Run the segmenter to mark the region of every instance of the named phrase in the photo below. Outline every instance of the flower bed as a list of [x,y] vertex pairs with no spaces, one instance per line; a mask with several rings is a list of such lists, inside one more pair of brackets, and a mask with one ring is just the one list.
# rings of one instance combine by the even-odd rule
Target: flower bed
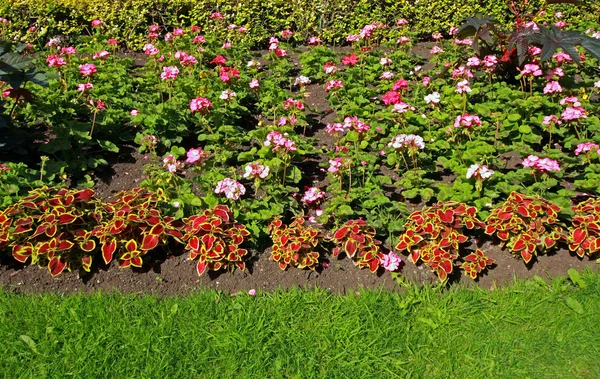
[[[34,55],[35,45],[2,44],[3,119],[12,150],[0,170],[3,200],[0,245],[21,263],[41,263],[55,276],[68,268],[89,271],[93,260],[118,261],[121,267],[142,267],[148,253],[159,247],[187,251],[199,271],[245,268],[249,245],[257,252],[271,247],[270,257],[284,270],[292,267],[321,269],[328,253],[348,255],[356,266],[375,272],[399,270],[402,251],[415,263],[422,262],[444,282],[461,270],[474,279],[495,262],[470,242],[490,235],[530,265],[534,257],[564,246],[580,257],[596,254],[600,247],[595,216],[600,175],[600,121],[598,117],[600,33],[589,28],[587,35],[567,31],[559,13],[552,27],[522,22],[507,40],[490,19],[469,19],[463,27],[433,34],[426,59],[412,53],[409,21],[399,20],[391,27],[375,21],[347,36],[348,47],[334,50],[313,35],[305,48],[297,49],[288,43],[294,32],[288,29],[269,39],[267,52],[252,51],[245,27],[225,23],[223,15],[213,12],[205,27],[165,29],[151,25],[143,51],[146,63],[138,65],[119,53],[119,44],[97,19],[91,23],[92,33],[74,47],[58,37],[45,41],[46,48]],[[109,202],[93,198],[94,173],[130,143],[137,143],[147,162],[143,189],[131,189]],[[26,187],[67,182],[81,189],[36,190],[26,196]]]

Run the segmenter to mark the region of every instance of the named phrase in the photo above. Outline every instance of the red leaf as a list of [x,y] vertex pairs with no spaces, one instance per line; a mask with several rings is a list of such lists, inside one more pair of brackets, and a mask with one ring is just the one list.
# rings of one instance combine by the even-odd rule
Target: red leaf
[[140,249],[148,251],[153,249],[157,247],[159,242],[159,236],[157,235],[147,234],[149,235],[145,235],[142,241],[142,245]]
[[117,247],[117,243],[116,239],[111,239],[110,242],[106,243],[103,244],[101,249],[104,262],[107,264],[112,260],[114,252],[115,252]]
[[513,251],[518,251],[522,250],[526,247],[526,243],[521,239],[518,239],[513,247]]
[[438,211],[438,216],[439,216],[441,221],[445,223],[452,223],[454,220],[454,212],[451,210],[447,210],[444,212],[440,211]]
[[586,230],[578,229],[574,229],[572,233],[573,238],[573,242],[578,245],[582,243],[587,237],[587,232]]
[[208,251],[212,250],[216,237],[214,235],[210,234],[205,234],[207,235],[202,236],[202,243],[203,243],[206,250]]
[[194,236],[188,241],[188,245],[186,247],[187,250],[191,250],[196,252],[199,250],[200,246],[200,241],[198,237]]
[[14,245],[12,254],[15,259],[21,263],[25,263],[30,256],[32,255],[33,250],[33,246],[31,243],[27,243],[24,245]]
[[226,207],[221,207],[219,206],[214,209],[213,214],[221,219],[226,222],[229,222],[229,214]]
[[59,224],[64,225],[73,223],[77,218],[78,217],[71,214],[66,213],[59,216],[58,219]]
[[67,265],[65,261],[60,257],[53,257],[48,264],[48,267],[51,274],[54,277],[58,275],[63,272]]
[[439,265],[445,272],[449,274],[452,272],[453,268],[453,266],[452,261],[448,260],[444,260],[440,262]]
[[528,250],[523,250],[522,252],[521,250],[521,255],[526,264],[530,262],[533,256]]
[[376,272],[379,267],[380,262],[379,261],[378,259],[375,259],[368,262],[369,268],[372,273]]
[[89,240],[79,244],[79,245],[81,249],[82,250],[86,252],[90,252],[94,250],[96,246],[96,242],[93,240]]
[[334,239],[339,239],[337,240],[344,238],[349,231],[349,229],[348,227],[345,227],[341,228],[334,233]]
[[142,267],[142,262],[143,264],[142,258],[138,256],[139,257],[133,257],[130,262],[130,265],[136,267]]
[[88,272],[90,271],[90,269],[92,262],[92,257],[90,256],[86,256],[81,258],[82,266],[83,269]]
[[207,262],[198,262],[197,267],[197,271],[198,275],[201,275],[205,272],[207,264],[205,263]]
[[356,252],[357,248],[355,241],[351,240],[347,240],[344,245],[344,248],[349,257],[353,257]]

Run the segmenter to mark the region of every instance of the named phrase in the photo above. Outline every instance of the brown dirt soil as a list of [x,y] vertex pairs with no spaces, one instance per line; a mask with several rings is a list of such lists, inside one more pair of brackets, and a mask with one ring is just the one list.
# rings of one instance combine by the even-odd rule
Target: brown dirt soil
[[[268,260],[268,253],[252,256],[246,272],[238,270],[233,272],[209,273],[199,277],[195,270],[195,262],[189,261],[185,255],[173,256],[155,256],[142,270],[120,269],[114,264],[96,267],[93,273],[80,277],[77,272],[70,273],[66,272],[53,279],[45,268],[18,265],[10,258],[5,258],[5,264],[0,266],[0,287],[7,291],[18,293],[56,293],[60,294],[101,292],[148,293],[160,296],[178,296],[200,289],[213,289],[232,294],[253,289],[272,291],[278,288],[288,289],[293,287],[326,289],[335,293],[345,293],[351,291],[359,291],[364,288],[397,291],[401,288],[389,273],[382,271],[372,275],[367,269],[360,270],[346,257],[335,258],[328,255],[329,261],[326,268],[315,271],[290,268],[285,271],[280,270],[277,264]],[[466,277],[457,269],[449,285],[454,286],[458,284],[492,289],[511,283],[517,279],[529,279],[536,275],[546,279],[566,274],[569,267],[580,271],[587,268],[598,272],[599,265],[587,258],[581,260],[564,250],[560,250],[548,256],[541,256],[532,264],[526,265],[489,240],[479,246],[497,263],[475,282]],[[418,284],[438,283],[437,277],[422,265],[416,266],[403,256],[403,262],[399,271],[400,275],[410,282]]]

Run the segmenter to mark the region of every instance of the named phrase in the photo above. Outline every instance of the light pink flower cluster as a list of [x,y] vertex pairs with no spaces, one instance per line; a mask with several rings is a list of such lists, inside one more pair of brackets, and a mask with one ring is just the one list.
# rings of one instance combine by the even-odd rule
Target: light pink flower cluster
[[193,40],[193,44],[199,45],[207,43],[206,42],[206,40],[204,36],[202,35],[196,35]]
[[245,172],[243,176],[245,178],[261,179],[265,179],[270,173],[270,169],[268,166],[260,164],[258,161],[253,163],[249,163],[245,168]]
[[432,38],[435,40],[438,40],[443,38],[443,36],[440,32],[436,32],[432,34]]
[[465,79],[457,83],[456,86],[455,92],[459,94],[470,93],[472,92],[472,90],[470,86],[469,81]]
[[549,81],[545,86],[543,90],[544,95],[545,94],[549,94],[560,93],[562,92],[562,88],[558,81]]
[[453,79],[458,78],[466,79],[469,78],[473,78],[473,75],[471,71],[463,66],[461,66],[454,70],[453,69],[452,76]]
[[287,39],[291,38],[292,37],[294,33],[290,30],[288,29],[281,31],[281,37]]
[[204,150],[200,148],[191,148],[191,149],[187,151],[186,155],[187,155],[186,163],[191,164],[193,164],[202,165],[204,160],[208,158],[209,154]]
[[344,123],[327,123],[326,128],[326,132],[331,135],[337,135],[338,133],[342,133],[346,131],[347,129]]
[[96,19],[91,22],[91,26],[95,28],[100,26],[104,24],[104,21],[97,19]]
[[482,63],[482,62],[477,56],[473,56],[469,58],[468,59],[466,65],[469,67],[479,67]]
[[344,127],[347,129],[354,129],[356,132],[361,133],[369,131],[370,127],[369,125],[365,123],[356,116],[352,117],[345,117],[344,120]]
[[302,201],[308,204],[312,204],[315,203],[324,198],[325,194],[325,192],[316,187],[312,187],[307,190],[302,198]]
[[324,65],[324,72],[327,74],[334,74],[338,69],[337,65],[335,63],[331,62],[326,62]]
[[586,142],[584,143],[578,144],[576,149],[575,152],[576,157],[582,153],[583,153],[591,151],[596,151],[600,156],[600,147],[599,145],[592,142]]
[[288,110],[288,109],[292,108],[296,108],[298,110],[302,110],[306,107],[305,106],[302,101],[293,99],[292,98],[288,98],[285,102],[284,109]]
[[279,132],[275,131],[271,131],[267,136],[264,142],[264,146],[273,146],[272,151],[278,153],[287,153],[291,152],[296,151],[296,146],[295,142],[287,138],[286,139],[287,133],[283,134]]
[[343,88],[343,84],[341,80],[334,79],[327,82],[326,81],[325,91],[328,92],[335,89],[339,89]]
[[498,59],[496,56],[492,55],[487,55],[483,60],[483,64],[487,69],[492,70],[495,68],[498,63]]
[[89,91],[89,90],[94,88],[93,84],[89,83],[80,83],[79,85],[78,83],[78,87],[77,91],[80,92],[85,92]]
[[390,58],[386,57],[381,57],[380,60],[380,65],[385,66],[387,66],[392,65],[393,61]]
[[472,45],[473,41],[472,39],[467,38],[465,39],[461,39],[463,40],[458,39],[454,39],[453,43],[457,45],[461,45],[470,46]]
[[308,44],[311,45],[318,45],[322,43],[322,40],[318,37],[313,36],[309,38]]
[[560,115],[564,121],[572,121],[577,120],[581,118],[587,118],[586,111],[581,107],[581,103],[577,97],[566,97],[560,101],[560,105],[568,105],[564,112]]
[[210,112],[210,110],[213,106],[213,104],[206,98],[202,97],[199,97],[192,99],[190,103],[190,110],[194,113],[198,112],[201,114],[206,114]]
[[144,45],[143,50],[146,55],[153,56],[158,55],[160,52],[160,50],[152,44],[149,43]]
[[175,66],[166,66],[162,68],[162,72],[160,76],[163,81],[170,80],[174,80],[176,79],[178,74],[179,74],[179,69]]
[[360,40],[360,36],[357,34],[351,34],[347,36],[346,41],[351,43],[356,42]]
[[238,200],[241,196],[245,194],[246,190],[244,186],[240,183],[233,179],[229,178],[225,178],[217,183],[216,187],[214,191],[217,195],[222,193],[225,194],[226,198],[233,200]]
[[524,161],[523,159],[522,165],[527,168],[533,168],[541,172],[560,171],[560,167],[557,161],[547,158],[540,158],[534,155],[529,155]]
[[80,73],[81,75],[86,76],[91,76],[98,71],[95,65],[93,64],[82,64],[84,65],[79,65]]
[[60,53],[61,56],[66,55],[72,55],[76,54],[76,50],[75,47],[69,46],[70,47],[65,47],[61,48]]
[[401,101],[393,105],[391,112],[394,113],[405,113],[410,110],[411,111],[415,111],[415,107],[414,107],[409,104],[402,101]]
[[174,156],[174,155],[170,154],[163,158],[163,163],[166,168],[167,166],[167,168],[169,172],[174,173],[180,168],[183,166],[183,162],[178,161]]
[[259,88],[260,84],[259,85],[259,80],[255,78],[254,78],[249,82],[249,86],[252,90],[253,89]]
[[562,122],[558,117],[554,115],[549,115],[551,116],[545,116],[542,122],[543,125],[549,125],[547,126],[554,124],[562,124]]
[[543,74],[541,69],[540,68],[537,64],[525,64],[523,69],[520,69],[521,75],[523,76],[538,77],[542,75]]
[[434,55],[445,52],[443,49],[436,45],[430,50],[430,54]]
[[179,60],[181,65],[184,66],[190,66],[198,63],[197,59],[193,56],[183,51],[177,51],[174,56],[175,58]]
[[391,147],[397,150],[400,149],[406,149],[413,150],[424,149],[425,147],[424,139],[420,136],[412,134],[408,135],[404,134],[394,136],[389,144],[388,142],[388,147]]
[[393,78],[394,74],[392,72],[386,71],[382,73],[379,78],[383,80],[389,80]]
[[408,20],[404,19],[399,19],[396,21],[396,25],[399,26],[404,26],[409,24]]
[[399,266],[402,261],[400,257],[391,251],[389,254],[382,254],[382,256],[378,258],[380,263],[384,268],[384,269],[388,271],[393,271],[391,272],[398,270]]
[[93,54],[92,59],[97,60],[95,59],[105,60],[110,56],[110,52],[109,52],[105,50],[101,50],[103,51],[96,52]]
[[402,45],[410,43],[410,38],[405,36],[401,36],[397,41],[396,43],[400,45]]
[[220,99],[228,102],[229,101],[237,96],[236,92],[231,91],[227,90],[223,90],[225,91],[222,91],[219,97]]
[[[480,118],[475,115],[466,114],[458,116],[457,116],[454,123],[454,128],[461,128],[461,127],[469,129],[475,126],[481,126],[482,124]],[[449,128],[448,132],[446,133],[450,133],[451,129]]]
[[338,173],[338,172],[343,169],[347,169],[350,165],[350,161],[351,162],[349,158],[345,158],[337,157],[328,161],[330,165],[327,171],[334,174]]
[[385,24],[379,23],[378,24],[375,20],[373,23],[365,25],[361,30],[359,34],[359,35],[361,39],[370,38],[376,30],[385,27]]
[[559,65],[565,62],[572,62],[572,58],[567,54],[561,51],[558,52],[552,56],[552,59],[556,60]]
[[466,178],[469,179],[472,177],[474,177],[480,180],[486,179],[490,177],[494,174],[493,170],[488,169],[487,165],[486,165],[475,164],[471,165],[467,171]]
[[564,72],[562,68],[561,67],[557,67],[547,71],[546,75],[544,78],[548,80],[552,80],[556,77],[557,78],[563,77],[564,76]]

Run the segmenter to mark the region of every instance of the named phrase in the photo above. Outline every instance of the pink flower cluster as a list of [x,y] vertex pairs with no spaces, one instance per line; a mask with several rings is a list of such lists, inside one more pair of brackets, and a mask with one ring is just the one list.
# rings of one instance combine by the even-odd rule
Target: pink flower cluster
[[144,53],[149,56],[155,56],[159,54],[160,52],[160,50],[152,44],[148,43],[150,44],[145,44],[143,48]]
[[337,157],[328,161],[330,165],[327,171],[334,174],[339,172],[341,170],[349,167],[351,162],[349,158],[345,158]]
[[376,30],[381,29],[386,26],[384,25],[386,24],[379,23],[375,21],[373,23],[365,25],[361,30],[359,34],[360,38],[363,39],[372,37],[373,34]]
[[103,51],[96,52],[93,54],[92,59],[97,60],[95,59],[105,60],[110,56],[110,52],[109,52],[105,50],[101,50]]
[[64,58],[60,57],[57,55],[49,55],[46,60],[47,63],[49,68],[52,67],[59,67],[67,65],[67,63]]
[[405,149],[414,150],[424,149],[425,147],[424,139],[420,136],[412,134],[408,135],[404,134],[394,136],[389,144],[388,142],[388,147],[391,147],[397,150],[401,149]]
[[584,143],[578,144],[574,154],[577,156],[581,154],[581,153],[585,153],[591,151],[596,151],[600,156],[600,147],[599,145],[592,142],[586,142]]
[[249,163],[245,168],[245,172],[243,176],[245,178],[264,179],[268,176],[270,172],[270,168],[257,162]]
[[191,148],[191,149],[187,151],[186,156],[187,156],[186,163],[191,164],[202,165],[204,160],[205,160],[210,156],[209,153],[204,150],[200,148]]
[[562,105],[567,105],[567,108],[562,112],[561,117],[564,121],[575,121],[581,118],[587,118],[587,114],[585,110],[581,107],[581,103],[577,97],[567,97],[559,102]]
[[202,97],[198,97],[196,98],[191,100],[190,105],[190,110],[194,113],[198,112],[201,114],[206,114],[210,112],[210,110],[213,106],[213,104],[206,98]]
[[80,73],[81,75],[86,76],[91,76],[97,72],[97,69],[95,65],[93,64],[82,64],[84,65],[79,65]]
[[524,161],[523,159],[522,165],[527,168],[533,168],[541,172],[560,171],[560,167],[557,161],[547,158],[541,158],[537,156],[533,155],[529,155]]
[[219,76],[221,81],[227,83],[228,83],[234,78],[239,78],[240,76],[240,72],[236,68],[228,67],[221,67],[219,71]]
[[287,133],[283,134],[279,132],[275,131],[271,131],[267,136],[263,146],[273,146],[272,151],[278,153],[282,154],[291,152],[296,151],[296,146],[295,142],[287,138],[286,139]]
[[391,251],[389,254],[382,254],[382,256],[378,258],[380,263],[384,268],[385,270],[390,271],[397,271],[402,261],[400,257]]
[[168,171],[172,173],[174,173],[180,168],[183,166],[183,162],[178,161],[174,156],[174,155],[170,154],[163,158],[163,163],[165,167],[167,167]]
[[344,128],[347,129],[354,129],[356,132],[361,133],[369,131],[370,127],[369,125],[365,123],[356,116],[352,117],[345,117],[344,122]]
[[540,68],[537,64],[525,64],[523,69],[520,69],[520,71],[522,76],[537,77],[541,76],[543,74],[541,69]]
[[166,66],[162,68],[161,78],[163,81],[170,80],[174,80],[176,79],[178,74],[179,74],[179,69],[175,66]]
[[551,81],[546,84],[546,85],[543,90],[544,95],[545,94],[549,94],[560,93],[562,92],[562,88],[558,81]]
[[467,171],[466,178],[469,179],[472,177],[474,177],[480,180],[486,179],[490,177],[494,174],[493,170],[488,169],[487,165],[486,165],[475,164],[471,165]]
[[325,192],[316,187],[310,187],[305,193],[302,199],[302,201],[308,204],[310,204],[315,203],[324,198]]
[[331,62],[326,62],[324,66],[324,72],[327,74],[334,74],[338,69],[337,65],[335,63]]
[[339,89],[343,88],[343,84],[341,80],[334,79],[327,82],[326,81],[325,91],[328,92],[334,89]]
[[225,178],[217,183],[217,185],[214,191],[217,195],[222,193],[225,194],[226,198],[233,200],[238,200],[241,196],[245,194],[246,190],[244,186],[240,183],[233,179],[229,178]]
[[276,56],[280,57],[284,57],[288,55],[287,54],[286,50],[280,48],[279,45],[279,40],[275,37],[271,37],[269,43],[269,50],[274,52]]
[[344,65],[354,66],[359,61],[358,56],[352,53],[352,54],[345,56],[344,57],[341,62]]
[[298,110],[304,110],[305,107],[302,101],[293,99],[292,98],[288,98],[285,102],[284,108],[287,110],[291,108],[295,108]]
[[[463,114],[465,115],[457,116],[454,123],[454,128],[459,128],[463,127],[469,129],[474,126],[481,126],[482,124],[480,119],[477,115]],[[448,133],[450,132],[450,128],[447,132]]]
[[197,59],[193,56],[183,51],[177,51],[174,56],[175,58],[179,60],[181,65],[184,66],[190,66],[198,63]]
[[414,111],[416,107],[414,107],[409,104],[402,101],[401,101],[393,105],[391,112],[394,113],[405,113],[410,110],[410,111]]

